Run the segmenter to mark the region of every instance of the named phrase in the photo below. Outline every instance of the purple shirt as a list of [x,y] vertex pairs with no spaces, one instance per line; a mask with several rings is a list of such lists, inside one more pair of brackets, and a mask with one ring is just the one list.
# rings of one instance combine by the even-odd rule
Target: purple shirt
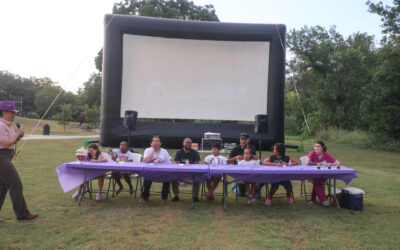
[[308,158],[312,161],[310,162],[317,163],[326,161],[328,163],[335,163],[336,161],[336,159],[328,153],[327,152],[323,152],[321,159],[320,159],[315,151],[313,151],[309,153]]
[[[9,122],[6,120],[2,118],[0,118],[0,149],[8,149],[2,145],[10,139],[10,137],[14,136],[15,133],[12,127],[11,126],[11,122]],[[8,148],[9,149],[14,149],[14,147],[13,145]]]

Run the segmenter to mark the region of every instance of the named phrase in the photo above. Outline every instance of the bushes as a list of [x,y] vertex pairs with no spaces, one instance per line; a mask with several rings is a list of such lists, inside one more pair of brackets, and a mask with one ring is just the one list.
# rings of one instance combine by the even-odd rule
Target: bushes
[[351,145],[362,148],[377,149],[388,151],[393,151],[400,152],[400,141],[387,137],[383,135],[368,133],[364,131],[358,130],[351,131],[347,130],[342,130],[335,128],[326,128],[316,132],[314,137],[322,140],[334,142],[340,144],[344,144]]

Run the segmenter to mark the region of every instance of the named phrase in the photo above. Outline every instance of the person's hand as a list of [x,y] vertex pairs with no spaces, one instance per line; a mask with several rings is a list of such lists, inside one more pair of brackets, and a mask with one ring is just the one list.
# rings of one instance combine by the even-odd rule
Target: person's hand
[[15,132],[16,135],[17,133],[17,140],[20,140],[24,135],[24,129],[22,128],[18,128]]
[[238,155],[236,159],[238,160],[242,160],[243,159],[243,155]]

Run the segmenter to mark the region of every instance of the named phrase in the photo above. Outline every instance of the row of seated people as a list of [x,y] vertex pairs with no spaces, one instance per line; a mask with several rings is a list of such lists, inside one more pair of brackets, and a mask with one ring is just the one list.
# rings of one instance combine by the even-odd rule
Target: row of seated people
[[[231,163],[241,165],[260,165],[261,163],[256,154],[255,148],[251,145],[249,136],[245,133],[240,133],[240,144],[231,151],[228,158],[221,155],[219,146],[213,146],[211,155],[207,156],[204,160],[205,164],[210,164],[223,165]],[[150,147],[145,149],[143,157],[143,161],[147,163],[171,163],[171,158],[167,150],[161,147],[161,139],[157,136],[153,136]],[[273,147],[273,154],[263,161],[263,165],[281,166],[288,165],[299,165],[298,161],[290,157],[285,154],[285,145],[282,143],[276,143]],[[192,140],[186,137],[183,142],[183,148],[177,151],[174,158],[175,163],[192,164],[200,164],[200,157],[197,151],[192,148]],[[340,165],[340,162],[326,152],[326,145],[321,141],[317,141],[314,145],[314,151],[310,152],[306,161],[306,165],[313,163],[324,162]],[[327,179],[312,179],[313,189],[308,204],[314,204],[317,195],[323,206],[328,206],[329,203],[323,186]],[[294,203],[292,185],[290,180],[280,182],[271,184],[271,188],[265,203],[266,207],[271,205],[273,196],[281,184],[286,190],[286,195],[289,203]],[[121,142],[120,149],[107,151],[113,161],[134,161],[134,155],[129,150],[127,142]],[[130,177],[132,173],[128,172],[113,171],[112,176],[120,188],[116,191],[117,196],[123,189],[121,181],[122,176],[129,186],[131,195],[134,191]],[[211,201],[215,199],[214,195],[222,176],[216,176],[211,179],[205,179],[208,192],[205,196],[207,201]],[[108,158],[102,154],[96,144],[92,144],[88,146],[88,160],[106,162]],[[255,201],[255,193],[260,191],[263,184],[245,182],[245,188],[248,195],[248,203],[251,204]],[[139,202],[145,202],[149,199],[152,182],[150,180],[144,179],[141,195]],[[166,204],[170,189],[170,182],[164,182],[162,185],[161,196],[162,202]],[[174,196],[171,201],[176,202],[180,200],[179,195],[179,182],[176,180],[171,182],[172,189]],[[102,190],[104,182],[104,176],[98,176],[98,192],[96,196],[96,200],[102,200]],[[193,182],[194,201],[198,202],[200,182]],[[75,199],[79,197],[82,191],[83,184],[78,189],[78,191],[71,197]]]

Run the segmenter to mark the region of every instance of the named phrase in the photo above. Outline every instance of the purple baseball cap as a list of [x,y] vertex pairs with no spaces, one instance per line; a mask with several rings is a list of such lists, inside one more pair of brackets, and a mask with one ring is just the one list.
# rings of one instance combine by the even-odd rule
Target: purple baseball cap
[[9,101],[0,101],[0,111],[9,111],[14,112],[16,113],[20,111],[18,110],[16,110],[14,103],[15,102]]

